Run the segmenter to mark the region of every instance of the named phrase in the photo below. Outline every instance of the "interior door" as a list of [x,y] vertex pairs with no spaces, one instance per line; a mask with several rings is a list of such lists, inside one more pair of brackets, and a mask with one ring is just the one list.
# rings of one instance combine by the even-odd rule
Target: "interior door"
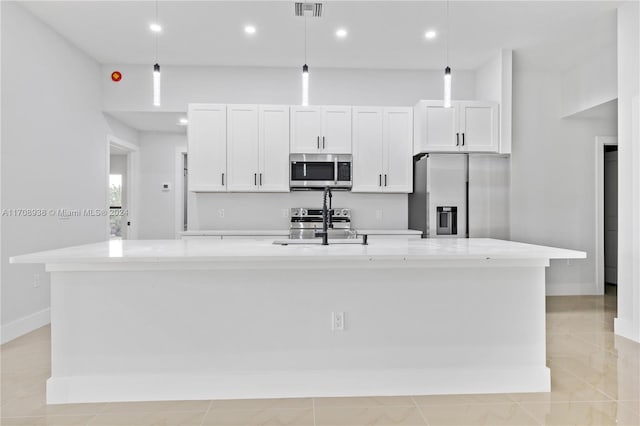
[[605,271],[605,283],[613,284],[617,284],[618,244],[618,150],[605,152],[604,157],[604,215],[605,219],[604,230],[604,243]]
[[359,107],[353,109],[353,181],[352,192],[381,192],[383,187],[383,111],[381,108],[373,108]]
[[258,107],[254,105],[229,105],[227,111],[227,147],[229,181],[227,191],[242,192],[258,191],[258,174],[259,170],[258,151]]
[[412,150],[413,114],[411,108],[384,108],[383,126],[384,144],[383,191],[388,192],[408,193],[412,192]]
[[322,120],[322,109],[319,107],[306,107],[296,106],[291,108],[290,113],[291,124],[290,125],[291,146],[290,153],[317,153],[321,152]]
[[260,191],[276,192],[289,192],[289,107],[285,106],[261,106],[259,113],[260,130],[259,141],[259,159],[260,163],[259,178],[259,187]]
[[352,154],[352,139],[351,116],[352,114],[351,107],[324,107],[323,112],[323,129],[321,141],[321,148],[323,152],[334,154]]

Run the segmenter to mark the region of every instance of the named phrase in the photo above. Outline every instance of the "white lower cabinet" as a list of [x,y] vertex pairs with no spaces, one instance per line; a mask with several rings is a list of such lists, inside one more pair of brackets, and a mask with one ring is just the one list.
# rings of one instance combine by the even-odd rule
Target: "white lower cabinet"
[[229,105],[227,111],[227,131],[228,173],[229,177],[228,192],[289,192],[288,160],[289,156],[289,112],[287,106]]
[[353,183],[352,192],[383,192],[408,193],[412,192],[412,153],[413,143],[412,139],[413,109],[400,107],[394,108],[357,107],[353,109]]

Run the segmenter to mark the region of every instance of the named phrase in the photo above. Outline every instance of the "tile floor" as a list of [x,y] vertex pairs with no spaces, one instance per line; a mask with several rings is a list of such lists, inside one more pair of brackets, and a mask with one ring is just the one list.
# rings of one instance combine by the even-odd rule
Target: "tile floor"
[[148,402],[134,403],[83,404],[51,406],[45,404],[45,383],[50,371],[50,329],[46,326],[1,347],[1,425],[101,425],[105,426],[192,425],[489,425],[640,425],[640,344],[612,335],[616,306],[615,295],[575,297],[548,297],[547,305],[548,364],[552,371],[552,392],[540,394],[516,394],[385,397],[373,398],[330,398],[263,400]]

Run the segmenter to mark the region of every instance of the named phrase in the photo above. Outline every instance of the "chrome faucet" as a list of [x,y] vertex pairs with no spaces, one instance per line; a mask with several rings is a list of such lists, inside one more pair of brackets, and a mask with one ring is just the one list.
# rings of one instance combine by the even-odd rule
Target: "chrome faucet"
[[[323,225],[323,230],[320,232],[316,231],[315,234],[316,237],[322,237],[322,245],[328,245],[328,229],[333,228],[332,217],[333,213],[331,203],[332,205],[332,195],[331,188],[327,186],[324,188],[323,195],[323,207],[322,211]],[[327,198],[329,199],[328,204],[327,203]]]

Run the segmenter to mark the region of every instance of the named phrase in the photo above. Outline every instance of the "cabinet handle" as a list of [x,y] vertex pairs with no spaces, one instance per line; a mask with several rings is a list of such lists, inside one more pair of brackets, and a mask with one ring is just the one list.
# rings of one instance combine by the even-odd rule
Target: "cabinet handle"
[[319,151],[320,147],[320,136],[317,136],[317,148]]
[[323,136],[322,139],[322,148],[325,149],[325,136]]
[[260,173],[259,176],[259,185],[262,186],[262,173]]
[[382,186],[382,174],[379,174],[379,186]]
[[460,133],[456,133],[456,146],[459,146],[459,139]]
[[226,185],[225,184],[225,173],[222,173],[222,186]]
[[387,184],[387,174],[385,174],[384,177],[384,185],[386,188]]
[[463,131],[462,136],[462,146],[465,146],[465,134]]
[[257,186],[257,173],[254,173],[254,186]]

